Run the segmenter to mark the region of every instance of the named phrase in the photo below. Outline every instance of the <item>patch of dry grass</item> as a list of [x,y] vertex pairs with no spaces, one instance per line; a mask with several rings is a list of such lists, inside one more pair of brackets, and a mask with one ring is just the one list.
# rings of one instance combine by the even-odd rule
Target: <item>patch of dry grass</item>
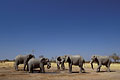
[[[14,62],[6,62],[4,63],[0,63],[0,67],[11,67],[9,68],[14,67]],[[23,64],[21,64],[20,67],[23,67]]]
[[[120,75],[120,64],[111,64],[111,70],[114,72],[106,72],[106,68],[104,67],[102,67],[103,69],[104,70],[98,73],[96,73],[96,71],[91,69],[91,65],[89,63],[85,63],[84,66],[84,67],[86,71],[86,73],[79,73],[79,67],[77,66],[73,66],[72,74],[69,74],[69,71],[67,70],[68,68],[68,63],[65,63],[66,70],[57,70],[57,66],[56,63],[51,63],[52,66],[51,69],[47,69],[47,68],[45,69],[46,73],[45,74],[36,72],[39,70],[39,69],[34,72],[34,74],[30,73],[26,72],[28,71],[23,71],[23,64],[21,65],[19,65],[20,70],[19,71],[15,71],[14,66],[14,62],[7,62],[3,63],[0,63],[0,80],[119,80],[120,78],[119,73]],[[94,68],[96,69],[97,68],[97,64],[94,64]]]

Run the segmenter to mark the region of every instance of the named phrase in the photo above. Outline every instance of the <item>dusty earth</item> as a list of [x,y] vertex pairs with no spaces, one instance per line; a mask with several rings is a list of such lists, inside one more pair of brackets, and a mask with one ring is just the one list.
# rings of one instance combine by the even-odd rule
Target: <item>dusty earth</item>
[[[27,71],[23,71],[21,66],[19,69],[19,71],[15,71],[13,66],[5,65],[0,66],[0,80],[120,80],[120,78],[120,63],[118,67],[114,68],[110,71],[112,72],[106,72],[106,68],[103,68],[101,72],[96,72],[95,70],[97,69],[93,70],[89,67],[87,65],[87,67],[85,66],[86,73],[79,73],[79,68],[74,66],[73,69],[73,73],[69,74],[71,73],[68,73],[68,67],[65,71],[61,70],[60,71],[58,70],[57,69],[55,65],[54,67],[55,63],[53,66],[53,63],[51,69],[49,69],[45,68],[46,72],[47,73],[38,73],[39,69],[35,70],[34,73],[28,73]],[[3,62],[2,64],[4,64]],[[118,70],[117,68],[118,68],[119,68]]]

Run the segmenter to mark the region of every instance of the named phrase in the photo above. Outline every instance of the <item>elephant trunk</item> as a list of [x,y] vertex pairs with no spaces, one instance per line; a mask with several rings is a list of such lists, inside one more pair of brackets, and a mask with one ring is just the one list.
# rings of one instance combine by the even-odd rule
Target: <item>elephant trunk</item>
[[61,68],[64,70],[65,69],[64,62],[61,63]]
[[93,64],[93,60],[90,61],[91,67],[94,71]]

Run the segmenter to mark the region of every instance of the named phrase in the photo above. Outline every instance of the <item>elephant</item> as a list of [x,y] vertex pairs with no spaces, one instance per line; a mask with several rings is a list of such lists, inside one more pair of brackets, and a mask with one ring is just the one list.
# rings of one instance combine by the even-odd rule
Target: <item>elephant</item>
[[83,63],[84,65],[85,61],[82,56],[78,55],[67,55],[63,56],[66,57],[62,59],[65,59],[61,61],[63,61],[66,60],[64,61],[69,63],[69,73],[72,73],[72,65],[79,66],[80,68],[79,74],[80,73],[84,73],[85,71],[84,67],[83,69]]
[[27,71],[28,69],[28,62],[31,58],[35,58],[35,56],[31,54],[27,54],[29,55],[19,55],[15,57],[15,61],[14,66],[15,66],[15,70],[18,70],[18,65],[20,64],[24,64],[24,72],[27,65]]
[[91,58],[90,64],[91,64],[92,69],[94,69],[93,66],[93,62],[96,62],[98,65],[97,72],[100,72],[100,69],[102,65],[105,65],[107,67],[107,71],[110,72],[110,67],[111,61],[109,56],[101,56],[93,55]]
[[28,65],[29,73],[33,73],[33,69],[36,68],[40,68],[40,72],[43,73],[45,73],[44,65],[47,65],[47,68],[50,69],[51,68],[51,64],[48,58],[43,58],[37,59],[33,58],[28,61]]
[[56,60],[57,66],[58,71],[60,68],[60,63],[61,65],[61,69],[64,70],[65,68],[64,61],[65,63],[65,56],[58,56]]

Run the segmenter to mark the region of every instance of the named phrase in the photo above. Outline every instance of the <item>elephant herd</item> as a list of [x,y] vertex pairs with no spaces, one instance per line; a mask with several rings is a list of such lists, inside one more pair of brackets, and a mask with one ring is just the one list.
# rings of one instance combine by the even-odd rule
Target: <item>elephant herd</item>
[[16,70],[18,70],[18,65],[20,64],[24,64],[24,72],[27,65],[27,71],[29,71],[29,73],[33,73],[33,69],[36,68],[40,68],[40,72],[44,73],[45,72],[44,65],[47,65],[48,70],[51,66],[51,64],[48,58],[44,58],[36,59],[34,55],[30,54],[26,55],[20,55],[16,56],[15,61],[15,65],[14,63],[15,69]]
[[[36,59],[34,55],[30,54],[26,55],[20,55],[16,56],[14,66],[15,66],[15,70],[18,70],[18,65],[20,64],[24,64],[24,70],[25,72],[27,66],[27,71],[29,71],[29,73],[33,73],[34,69],[36,68],[40,68],[40,72],[42,73],[46,73],[45,72],[44,66],[47,65],[47,68],[50,69],[51,67],[51,63],[48,58],[43,58],[45,57],[37,59]],[[79,55],[63,55],[65,56],[61,56],[57,57],[56,62],[58,71],[61,67],[62,70],[65,70],[65,66],[64,64],[66,61],[69,65],[69,72],[72,73],[72,65],[79,66],[80,70],[79,69],[79,73],[84,73],[85,71],[84,67],[83,69],[83,63],[84,65],[85,61],[83,57]],[[96,62],[98,65],[97,72],[100,72],[100,69],[102,65],[105,65],[107,67],[107,71],[110,72],[110,66],[111,62],[110,57],[106,56],[97,56],[95,55],[91,57],[91,61],[90,62],[92,69],[94,69],[93,66],[93,62]]]

